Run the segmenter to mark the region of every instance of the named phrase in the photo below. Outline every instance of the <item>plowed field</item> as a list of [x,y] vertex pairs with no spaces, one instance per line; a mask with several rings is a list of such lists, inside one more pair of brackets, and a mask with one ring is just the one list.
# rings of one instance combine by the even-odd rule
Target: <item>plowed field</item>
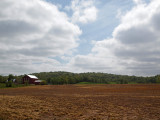
[[160,120],[160,85],[49,85],[47,86],[33,86],[18,88],[0,89],[0,120]]

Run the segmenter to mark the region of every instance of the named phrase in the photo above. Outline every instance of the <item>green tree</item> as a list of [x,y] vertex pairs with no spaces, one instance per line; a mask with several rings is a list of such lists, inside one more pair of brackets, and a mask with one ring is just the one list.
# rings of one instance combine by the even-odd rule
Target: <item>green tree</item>
[[0,83],[3,83],[3,78],[0,74]]
[[15,78],[14,77],[11,73],[8,77],[8,80],[6,82],[6,87],[12,87],[13,86],[13,82],[11,81]]
[[156,78],[156,83],[160,83],[160,75],[158,75],[154,78]]
[[9,74],[8,81],[10,81],[14,79],[14,76],[11,74]]

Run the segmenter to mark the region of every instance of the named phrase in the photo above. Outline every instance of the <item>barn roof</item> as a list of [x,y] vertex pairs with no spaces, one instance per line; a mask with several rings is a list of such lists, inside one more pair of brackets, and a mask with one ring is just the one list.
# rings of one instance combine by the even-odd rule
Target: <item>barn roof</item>
[[38,79],[36,76],[32,75],[26,75],[31,78]]

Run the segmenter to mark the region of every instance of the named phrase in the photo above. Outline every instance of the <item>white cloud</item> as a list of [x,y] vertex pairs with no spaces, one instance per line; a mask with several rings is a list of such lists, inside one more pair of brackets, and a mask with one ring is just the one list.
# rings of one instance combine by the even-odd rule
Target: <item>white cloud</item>
[[[97,17],[97,11],[93,0],[74,0],[68,9],[72,10],[74,15],[70,19],[64,12],[60,12],[57,6],[53,5],[41,0],[1,0],[0,5],[0,69],[0,74],[6,74],[10,73],[17,74],[45,71],[50,71],[63,70],[77,72],[86,72],[90,71],[97,72],[102,72],[135,75],[154,75],[159,73],[160,69],[160,31],[160,0],[153,0],[148,4],[135,0],[136,5],[131,10],[124,14],[119,14],[117,18],[120,18],[120,23],[114,30],[111,38],[93,42],[94,47],[92,49],[91,53],[87,55],[78,55],[71,57],[72,53],[78,45],[77,41],[82,32],[75,23],[87,23],[95,21]],[[66,62],[71,61],[67,64],[62,65],[59,61],[52,59],[56,56],[60,56],[58,57]],[[68,57],[65,57],[67,53]]]
[[[71,54],[72,50],[77,47],[78,43],[77,42],[78,38],[81,33],[79,27],[69,22],[69,19],[65,13],[58,10],[57,6],[54,5],[41,0],[1,0],[0,5],[0,57],[1,55],[0,62],[0,73],[3,74],[9,73],[13,73],[13,71],[20,71],[18,72],[14,72],[19,74],[33,71],[46,71],[50,69],[55,65],[55,66],[59,64],[56,60],[50,59],[48,57],[60,56],[66,54]],[[42,58],[45,61],[51,61],[52,65],[41,61]],[[39,63],[38,65],[33,63]],[[28,72],[27,70],[28,67]]]
[[133,0],[133,2],[137,4],[141,4],[145,2],[142,0]]
[[90,71],[98,71],[103,72],[123,74],[136,75],[154,75],[159,74],[160,68],[160,46],[159,48],[160,42],[160,25],[158,21],[160,21],[160,1],[158,0],[154,0],[147,4],[142,4],[134,7],[124,15],[120,17],[121,19],[121,23],[117,26],[113,32],[113,38],[107,39],[100,41],[94,42],[95,44],[92,50],[92,51],[93,52],[86,56],[85,55],[81,56],[77,56],[69,63],[75,67],[75,69],[81,68],[81,71],[85,70]]
[[67,7],[67,8],[72,10],[73,11],[72,20],[73,23],[81,23],[85,24],[86,23],[95,21],[97,17],[97,13],[98,11],[94,4],[94,0],[73,0],[70,7]]

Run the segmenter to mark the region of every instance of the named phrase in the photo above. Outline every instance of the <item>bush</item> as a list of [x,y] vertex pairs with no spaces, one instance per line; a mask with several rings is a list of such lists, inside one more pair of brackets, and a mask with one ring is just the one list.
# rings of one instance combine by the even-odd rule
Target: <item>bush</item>
[[42,85],[46,85],[48,83],[44,80],[41,80],[43,81],[39,84]]
[[6,84],[4,83],[0,83],[0,88],[5,88],[6,86]]
[[7,83],[6,81],[6,87],[12,87],[13,86],[12,81],[8,81]]

